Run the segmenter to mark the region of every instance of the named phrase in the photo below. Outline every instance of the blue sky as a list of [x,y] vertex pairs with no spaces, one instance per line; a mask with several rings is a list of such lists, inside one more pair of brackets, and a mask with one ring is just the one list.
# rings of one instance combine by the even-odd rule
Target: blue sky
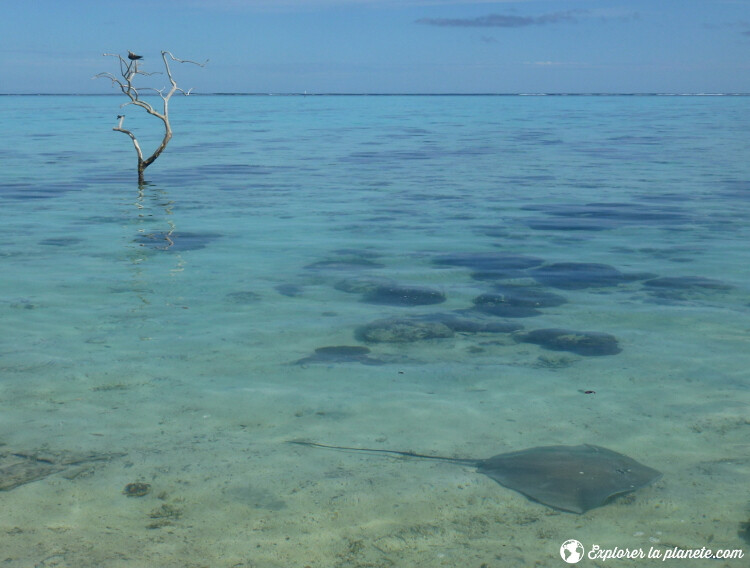
[[112,93],[108,81],[90,79],[96,72],[115,70],[113,59],[100,56],[105,52],[125,53],[128,48],[144,55],[146,70],[158,70],[159,51],[166,48],[182,59],[211,60],[205,70],[182,65],[175,71],[181,85],[202,92],[461,92],[750,92],[750,0],[533,0],[515,1],[383,0],[0,0],[0,93]]

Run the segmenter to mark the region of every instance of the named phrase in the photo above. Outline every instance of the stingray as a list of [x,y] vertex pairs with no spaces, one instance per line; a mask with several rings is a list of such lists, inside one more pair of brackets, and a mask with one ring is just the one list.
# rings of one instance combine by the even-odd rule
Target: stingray
[[478,472],[484,474],[503,486],[522,494],[531,500],[558,510],[580,514],[606,504],[616,497],[649,485],[661,477],[661,472],[646,466],[623,454],[598,446],[586,444],[575,446],[543,446],[501,454],[485,459],[457,458],[427,455],[404,451],[334,446],[296,440],[289,443],[317,447],[353,451],[375,452],[416,458],[437,460],[476,468]]

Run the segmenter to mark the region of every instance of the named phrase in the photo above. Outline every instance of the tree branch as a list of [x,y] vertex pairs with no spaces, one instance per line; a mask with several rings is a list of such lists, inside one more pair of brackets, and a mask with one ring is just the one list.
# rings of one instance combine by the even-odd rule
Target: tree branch
[[142,151],[136,137],[132,132],[121,127],[122,123],[122,119],[121,118],[118,127],[113,128],[114,131],[122,132],[128,135],[131,139],[133,143],[135,149],[137,153],[139,164],[143,161],[143,156]]

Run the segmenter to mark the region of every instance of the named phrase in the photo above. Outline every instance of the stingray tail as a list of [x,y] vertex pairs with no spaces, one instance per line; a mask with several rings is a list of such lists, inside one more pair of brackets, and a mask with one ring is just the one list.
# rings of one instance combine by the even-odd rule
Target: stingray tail
[[419,454],[414,452],[367,448],[351,447],[329,445],[303,440],[289,440],[288,443],[312,447],[316,447],[348,451],[357,451],[375,453],[381,453],[423,459],[428,459],[459,464],[469,466],[476,467],[481,460],[465,458],[457,458]]

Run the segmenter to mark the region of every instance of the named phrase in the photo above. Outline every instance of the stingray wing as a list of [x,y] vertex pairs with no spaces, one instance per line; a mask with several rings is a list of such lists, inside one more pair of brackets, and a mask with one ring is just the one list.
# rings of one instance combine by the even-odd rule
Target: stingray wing
[[478,471],[493,479],[502,485],[550,507],[579,514],[603,505],[615,496],[632,491],[656,481],[661,473],[617,452],[593,445],[551,446],[539,447],[498,455],[483,461],[478,465]]

